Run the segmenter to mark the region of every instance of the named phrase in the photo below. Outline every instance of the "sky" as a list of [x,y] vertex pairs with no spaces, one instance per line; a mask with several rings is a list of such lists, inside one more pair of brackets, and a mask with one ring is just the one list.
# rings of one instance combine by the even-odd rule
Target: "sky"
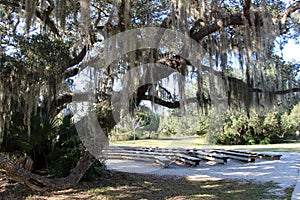
[[284,60],[288,61],[292,61],[294,60],[298,62],[300,62],[300,44],[294,44],[296,43],[292,40],[291,39],[285,47],[284,46],[283,52],[283,56]]

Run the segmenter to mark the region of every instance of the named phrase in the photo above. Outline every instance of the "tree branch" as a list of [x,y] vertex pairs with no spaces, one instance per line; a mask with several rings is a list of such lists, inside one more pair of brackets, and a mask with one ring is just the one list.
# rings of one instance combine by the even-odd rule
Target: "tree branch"
[[150,95],[144,95],[140,97],[141,100],[145,100],[152,101],[156,104],[169,108],[179,108],[180,106],[180,102],[178,101],[173,102],[165,101],[161,99],[156,96]]
[[[50,6],[43,12],[42,12],[38,10],[35,11],[36,16],[47,25],[50,29],[56,36],[60,36],[59,31],[56,26],[54,22],[49,17],[53,9],[53,4],[50,3]],[[16,8],[19,8],[21,4],[22,9],[25,9],[25,5],[23,4],[22,3],[23,1],[18,2],[5,1],[1,0],[0,3],[0,4]]]
[[[198,27],[192,27],[190,34],[190,35],[194,40],[198,41],[205,37],[206,36],[219,30],[221,29],[219,28],[227,27],[231,25],[244,25],[245,21],[243,19],[244,17],[248,21],[250,26],[252,26],[250,18],[250,11],[251,1],[249,0],[244,0],[243,3],[243,12],[241,16],[241,14],[237,14],[225,17],[210,25],[209,25],[203,27],[199,27],[199,31],[193,31]],[[287,18],[294,12],[300,9],[300,1],[296,1],[298,2],[294,2],[288,7],[279,15],[279,19],[280,19],[282,24],[286,23]],[[260,23],[262,18],[260,14],[256,10],[255,15],[255,19],[256,23],[255,26],[262,25],[262,23]],[[276,21],[278,20],[273,20]],[[198,22],[197,25],[199,24]]]
[[50,29],[56,36],[60,36],[59,30],[58,29],[55,24],[50,18],[48,12],[46,11],[42,13],[40,11],[36,10],[36,12],[35,12],[37,17],[47,25]]
[[[289,89],[283,90],[269,91],[269,93],[272,93],[276,95],[283,95],[287,94],[292,93],[300,92],[300,88],[293,88]],[[250,90],[251,92],[264,93],[264,91],[262,89],[258,88],[250,88]]]
[[[237,84],[242,84],[248,88],[250,92],[264,93],[265,92],[271,93],[277,95],[284,95],[289,93],[300,92],[300,88],[297,87],[289,89],[284,90],[266,91],[261,90],[263,89],[258,88],[254,88],[241,80],[227,75],[210,67],[209,66],[201,65],[202,72],[212,73],[212,74],[221,78],[225,78],[226,79],[229,81],[235,81],[239,83]],[[157,61],[159,63],[168,66],[172,68],[175,68],[174,65],[180,65],[180,61],[181,63],[184,59],[188,65],[190,65],[192,64],[183,58],[175,55],[176,56],[174,56],[170,58],[163,58]]]
[[79,54],[70,61],[69,66],[67,66],[67,68],[72,67],[80,63],[84,58],[88,50],[88,48],[86,44],[82,49]]
[[286,21],[288,17],[290,17],[291,14],[296,11],[300,9],[300,1],[295,1],[297,2],[294,2],[281,13],[280,16],[281,24],[285,24]]
[[242,16],[246,18],[244,19],[247,19],[250,23],[250,14],[251,0],[243,0],[243,12]]
[[207,26],[201,28],[197,31],[196,32],[191,34],[191,38],[192,38],[197,41],[201,40],[203,38],[208,35],[217,31],[221,29],[220,28],[226,27],[232,25],[243,25],[244,23],[242,19],[242,16],[238,14],[239,15],[234,15],[227,17],[225,17],[221,19],[217,22]]
[[80,70],[80,68],[78,67],[74,67],[70,69],[67,69],[64,73],[64,79],[68,79],[69,78],[77,75]]
[[53,109],[56,109],[56,112],[54,113],[59,113],[61,110],[65,108],[66,104],[73,102],[75,102],[75,100],[79,102],[87,101],[90,99],[88,99],[91,93],[87,92],[69,92],[71,93],[66,93],[62,95],[59,95],[55,100],[52,105]]
[[0,154],[0,169],[3,169],[5,172],[11,179],[27,186],[31,189],[35,191],[60,190],[74,187],[81,179],[89,168],[94,162],[95,160],[90,153],[86,151],[82,157],[81,157],[76,166],[71,172],[69,176],[62,178],[54,178],[52,179],[29,172],[24,169],[17,164],[7,156],[3,154]]

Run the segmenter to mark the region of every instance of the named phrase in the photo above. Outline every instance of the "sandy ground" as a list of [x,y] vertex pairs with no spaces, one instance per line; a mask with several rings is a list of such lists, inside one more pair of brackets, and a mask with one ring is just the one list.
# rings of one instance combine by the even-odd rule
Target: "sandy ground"
[[260,182],[268,182],[272,181],[278,184],[281,188],[274,192],[280,192],[289,187],[293,187],[296,185],[299,174],[300,166],[300,153],[296,153],[276,152],[283,155],[280,160],[270,160],[258,159],[253,163],[244,163],[231,160],[224,165],[216,164],[209,162],[201,162],[199,166],[195,167],[181,166],[173,164],[168,168],[161,168],[158,164],[125,160],[107,160],[107,165],[108,169],[125,172],[149,174],[164,175],[169,175],[184,176],[190,179],[222,179],[220,178],[239,180],[246,180]]

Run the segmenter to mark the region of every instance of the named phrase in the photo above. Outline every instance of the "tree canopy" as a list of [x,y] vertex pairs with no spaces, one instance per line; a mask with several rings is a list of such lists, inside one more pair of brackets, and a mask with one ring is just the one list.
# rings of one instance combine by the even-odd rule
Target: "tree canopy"
[[[38,113],[54,118],[73,101],[86,101],[87,91],[74,88],[74,78],[81,74],[91,77],[86,87],[92,87],[97,118],[106,135],[117,124],[112,107],[112,96],[122,80],[129,80],[136,82],[137,86],[124,103],[133,111],[144,101],[170,108],[184,108],[190,102],[196,102],[201,109],[221,105],[245,109],[248,114],[252,107],[263,110],[274,104],[280,105],[289,110],[299,101],[299,63],[284,61],[282,54],[275,53],[282,50],[289,39],[299,40],[299,18],[300,1],[285,2],[277,0],[266,0],[256,1],[246,0],[201,0],[197,1],[181,0],[136,0],[99,1],[89,0],[68,0],[64,1],[54,0],[0,0],[1,32],[0,111],[0,136],[1,140],[13,117],[17,117],[25,125],[30,127],[32,117]],[[108,66],[100,66],[99,58],[112,55],[141,38],[147,38],[149,33],[137,32],[129,42],[110,40],[113,36],[130,30],[141,29],[146,27],[155,27],[156,32],[152,32],[150,36],[159,40],[164,37],[163,45],[158,48],[148,47],[131,51],[119,56]],[[149,63],[163,65],[166,72],[159,75],[137,67]],[[179,75],[174,78],[174,88],[167,88],[163,81],[151,79],[154,75],[162,79],[175,72]],[[184,90],[187,81],[194,81],[198,87],[192,96],[186,96]],[[180,39],[185,36],[200,46],[203,51],[191,52],[188,44]],[[78,163],[88,160],[84,166],[80,165],[74,172],[81,174],[90,166],[90,154]],[[167,36],[168,30],[178,33],[180,37]],[[139,69],[139,76],[135,77],[131,70]],[[144,76],[150,77],[150,83],[140,79]],[[55,185],[44,180],[44,186]],[[185,56],[173,49],[181,49]],[[28,179],[21,180],[31,186]],[[40,178],[30,177],[38,180],[42,182]],[[197,63],[190,61],[195,58]],[[7,167],[3,163],[0,167]]]

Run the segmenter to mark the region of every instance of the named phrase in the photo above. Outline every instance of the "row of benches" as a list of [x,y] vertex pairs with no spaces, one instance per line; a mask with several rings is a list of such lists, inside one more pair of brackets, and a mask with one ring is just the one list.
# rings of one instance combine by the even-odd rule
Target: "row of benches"
[[163,148],[139,147],[117,146],[113,146],[105,150],[108,158],[115,159],[123,159],[143,161],[149,161],[158,163],[164,167],[168,167],[172,162],[180,161],[184,164],[188,164],[192,166],[198,166],[201,160],[212,161],[220,164],[224,164],[230,159],[232,159],[244,162],[254,162],[256,158],[278,160],[281,156],[280,154],[262,153],[256,153],[247,151],[231,150],[218,149],[208,150],[186,149],[181,148],[171,149]]

